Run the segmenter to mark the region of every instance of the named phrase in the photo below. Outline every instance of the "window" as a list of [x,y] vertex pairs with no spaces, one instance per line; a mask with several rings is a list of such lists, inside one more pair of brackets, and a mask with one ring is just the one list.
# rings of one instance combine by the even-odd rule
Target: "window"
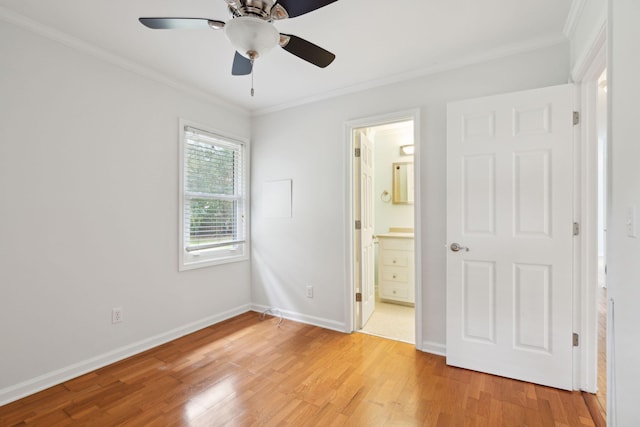
[[245,218],[246,195],[245,190],[245,143],[195,126],[181,120],[180,124],[181,133],[180,190],[180,270],[196,268],[247,259],[247,242]]

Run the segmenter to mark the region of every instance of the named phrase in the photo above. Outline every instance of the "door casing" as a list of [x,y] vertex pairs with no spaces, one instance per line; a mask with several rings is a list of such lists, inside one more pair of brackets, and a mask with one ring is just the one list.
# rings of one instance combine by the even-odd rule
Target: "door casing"
[[[597,344],[598,336],[598,317],[596,303],[598,256],[597,252],[598,232],[597,228],[598,218],[597,206],[598,154],[597,118],[597,80],[607,66],[606,44],[607,40],[606,24],[602,26],[586,56],[572,71],[572,76],[578,85],[576,105],[580,106],[580,124],[577,128],[576,143],[576,192],[577,198],[575,204],[581,226],[581,231],[576,242],[575,274],[576,278],[574,305],[576,332],[580,333],[580,345],[576,351],[574,362],[574,388],[593,393],[597,392],[598,352]],[[608,393],[608,400],[612,393]]]

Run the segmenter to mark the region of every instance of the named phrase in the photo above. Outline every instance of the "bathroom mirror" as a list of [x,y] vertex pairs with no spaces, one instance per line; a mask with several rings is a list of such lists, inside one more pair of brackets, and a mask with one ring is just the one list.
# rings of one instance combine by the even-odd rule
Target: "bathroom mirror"
[[393,195],[392,202],[395,204],[413,204],[414,200],[414,164],[411,162],[404,162],[400,163],[393,163],[393,172],[392,176],[393,182]]

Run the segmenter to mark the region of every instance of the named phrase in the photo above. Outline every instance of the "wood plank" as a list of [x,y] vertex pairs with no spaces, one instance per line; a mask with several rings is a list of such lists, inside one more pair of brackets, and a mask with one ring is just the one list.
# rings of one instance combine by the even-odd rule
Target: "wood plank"
[[12,403],[0,407],[0,425],[61,425],[232,426],[271,425],[372,426],[383,425],[412,426],[459,426],[526,425],[530,427],[551,425],[594,426],[588,407],[580,394],[553,389],[448,366],[442,357],[416,351],[412,345],[363,334],[344,334],[286,320],[279,328],[272,319],[260,320],[258,314],[249,312]]
[[606,414],[602,410],[601,403],[600,405],[599,397],[593,394],[585,392],[582,392],[583,398],[587,406],[594,423],[596,427],[606,427]]

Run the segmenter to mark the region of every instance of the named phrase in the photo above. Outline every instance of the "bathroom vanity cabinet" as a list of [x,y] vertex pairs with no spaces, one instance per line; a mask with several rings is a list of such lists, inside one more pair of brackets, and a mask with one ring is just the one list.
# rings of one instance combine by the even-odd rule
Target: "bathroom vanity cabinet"
[[414,304],[415,300],[414,271],[414,239],[413,233],[387,233],[376,236],[379,242],[378,255],[378,289],[380,299],[384,301]]

